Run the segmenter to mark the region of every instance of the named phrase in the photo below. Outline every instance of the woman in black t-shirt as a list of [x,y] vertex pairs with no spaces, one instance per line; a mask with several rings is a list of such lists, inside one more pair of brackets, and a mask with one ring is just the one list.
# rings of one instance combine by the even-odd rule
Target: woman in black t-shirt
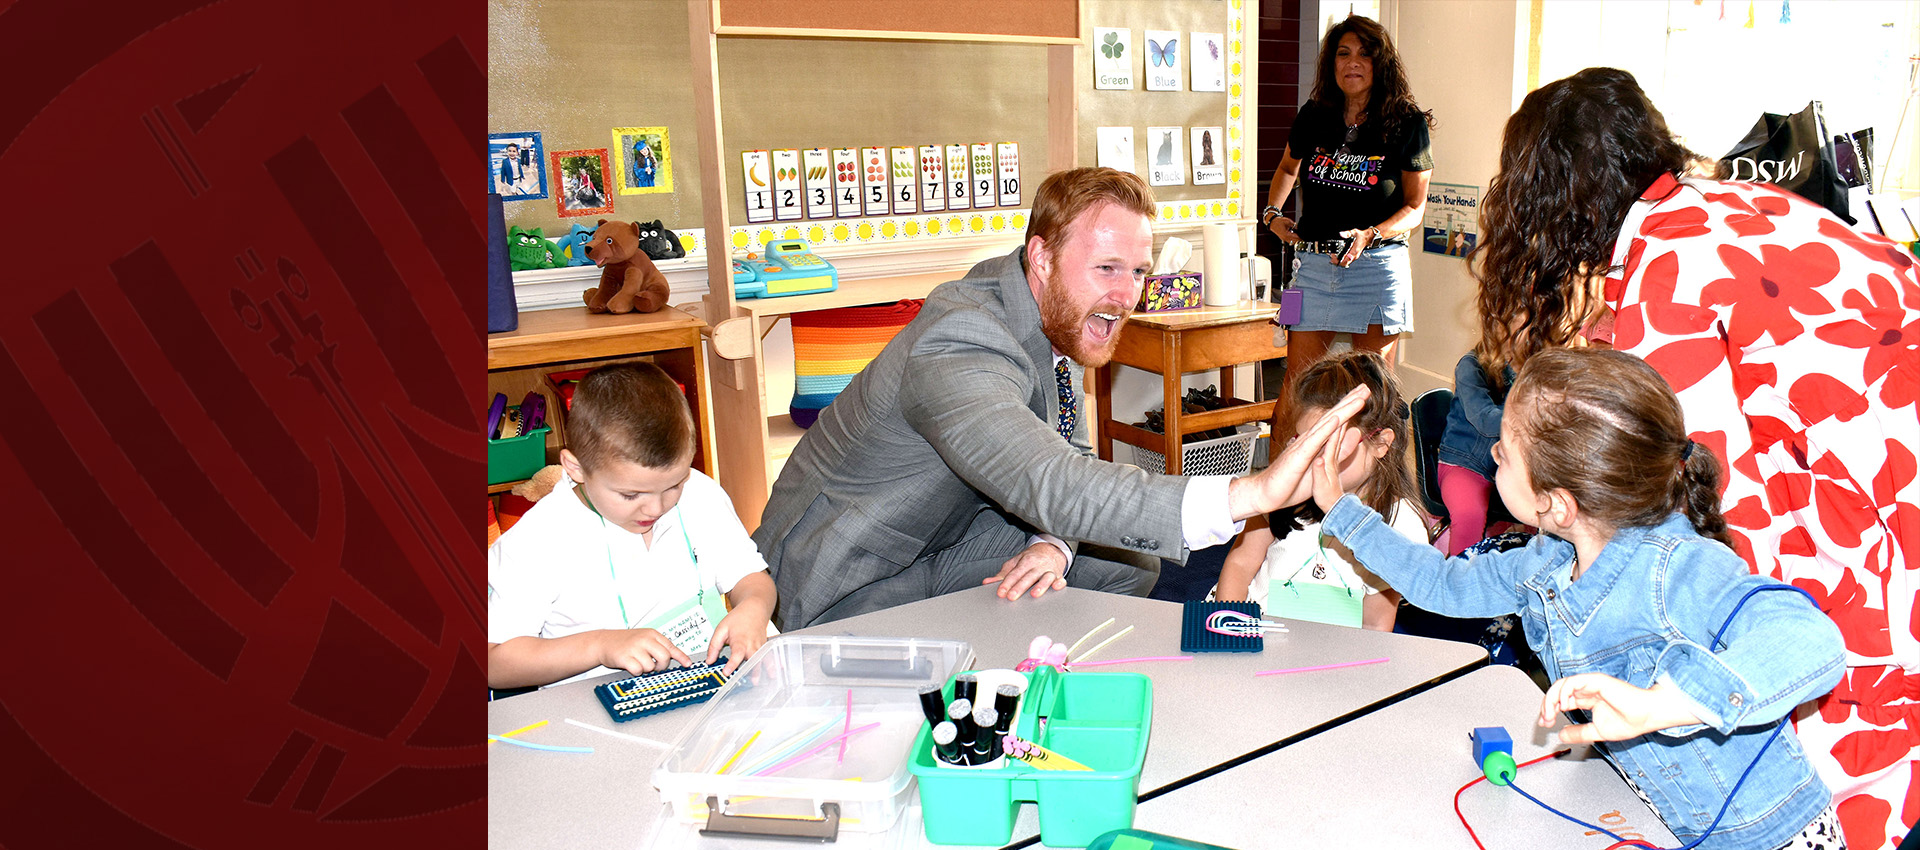
[[[1279,398],[1287,398],[1295,375],[1323,356],[1338,332],[1351,333],[1354,348],[1378,351],[1392,365],[1399,333],[1411,327],[1411,279],[1406,236],[1419,227],[1433,164],[1428,129],[1431,114],[1415,103],[1402,63],[1385,30],[1375,21],[1355,15],[1330,29],[1323,42],[1310,99],[1299,111],[1281,161],[1272,178],[1268,205],[1260,221],[1297,252],[1295,287],[1303,291],[1302,319],[1289,332],[1287,378]],[[1297,223],[1279,212],[1297,182],[1302,192],[1302,216]],[[1276,436],[1293,432],[1293,413],[1277,407],[1273,428]]]

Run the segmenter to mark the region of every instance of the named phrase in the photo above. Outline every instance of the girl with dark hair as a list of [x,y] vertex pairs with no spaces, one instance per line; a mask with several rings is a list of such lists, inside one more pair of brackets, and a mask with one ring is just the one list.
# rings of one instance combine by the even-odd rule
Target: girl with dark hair
[[[1352,555],[1339,545],[1322,545],[1319,508],[1310,502],[1275,511],[1263,527],[1253,519],[1228,555],[1211,598],[1224,601],[1255,601],[1271,616],[1393,631],[1400,596],[1383,581],[1354,565]],[[1306,369],[1294,386],[1291,402],[1304,431],[1357,386],[1367,386],[1371,395],[1352,421],[1367,437],[1339,470],[1341,489],[1356,494],[1366,506],[1392,518],[1390,526],[1415,542],[1428,540],[1424,514],[1412,501],[1415,493],[1408,453],[1409,407],[1388,364],[1375,352],[1349,350],[1321,359]]]
[[[1411,328],[1411,277],[1406,235],[1419,227],[1433,163],[1429,137],[1430,113],[1417,105],[1400,58],[1384,28],[1366,17],[1352,16],[1329,30],[1323,41],[1310,99],[1301,108],[1271,182],[1268,205],[1261,213],[1261,223],[1296,251],[1295,286],[1304,292],[1302,319],[1289,329],[1287,381],[1325,354],[1337,333],[1351,333],[1355,348],[1379,352],[1392,365],[1399,333]],[[1283,215],[1280,209],[1298,182],[1303,212],[1299,223]],[[1276,409],[1273,433],[1288,434],[1293,423],[1283,407]]]
[[[1767,184],[1717,182],[1694,174],[1697,158],[1673,138],[1662,116],[1628,72],[1592,67],[1532,92],[1506,126],[1500,166],[1482,203],[1482,244],[1474,259],[1482,317],[1482,362],[1525,367],[1539,352],[1592,335],[1645,359],[1675,389],[1695,438],[1725,460],[1721,498],[1734,548],[1754,571],[1810,589],[1847,639],[1849,677],[1798,725],[1810,759],[1835,792],[1844,826],[1857,846],[1878,846],[1907,830],[1920,787],[1909,725],[1920,705],[1920,621],[1914,616],[1920,571],[1920,482],[1915,473],[1920,434],[1920,281],[1913,258],[1890,240],[1856,231],[1818,205]],[[1612,316],[1612,332],[1583,330]]]
[[1353,426],[1327,445],[1314,472],[1314,500],[1327,514],[1322,527],[1416,606],[1455,618],[1518,613],[1528,641],[1553,681],[1543,699],[1539,724],[1550,727],[1559,713],[1580,710],[1588,715],[1557,733],[1563,743],[1594,743],[1682,841],[1713,850],[1844,848],[1831,795],[1802,752],[1788,719],[1796,705],[1830,690],[1844,672],[1845,650],[1838,630],[1797,588],[1752,573],[1733,551],[1717,496],[1722,469],[1713,450],[1690,439],[1678,400],[1659,374],[1635,356],[1603,349],[1552,349],[1530,357],[1511,389],[1501,427],[1497,487],[1510,512],[1542,530],[1524,548],[1447,558],[1431,547],[1406,540],[1339,485],[1337,456],[1365,430]]

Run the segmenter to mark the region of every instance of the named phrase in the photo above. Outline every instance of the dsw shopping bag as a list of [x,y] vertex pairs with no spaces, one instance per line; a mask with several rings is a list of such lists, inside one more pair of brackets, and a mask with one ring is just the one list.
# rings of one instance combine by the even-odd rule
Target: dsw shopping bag
[[1765,113],[1744,138],[1720,160],[1721,178],[1738,182],[1767,182],[1796,193],[1823,206],[1850,224],[1854,223],[1846,183],[1840,175],[1831,136],[1827,133],[1819,101],[1812,101],[1801,111],[1788,115]]

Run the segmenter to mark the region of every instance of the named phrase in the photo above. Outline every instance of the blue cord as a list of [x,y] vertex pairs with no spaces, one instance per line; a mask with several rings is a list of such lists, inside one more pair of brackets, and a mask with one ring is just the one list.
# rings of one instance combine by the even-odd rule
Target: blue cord
[[[1716,816],[1699,838],[1673,850],[1691,850],[1706,840],[1717,827],[1743,783],[1773,742],[1787,726],[1787,717],[1782,717],[1776,724],[1773,732],[1738,778]],[[1734,617],[1751,597],[1762,591],[1792,591],[1802,594],[1818,610],[1818,605],[1810,593],[1799,587],[1786,584],[1768,584],[1751,589],[1738,601],[1712,639],[1713,646],[1722,646],[1721,639]],[[1617,842],[1627,840],[1604,828],[1575,818],[1560,811],[1534,797],[1509,779],[1507,785],[1535,804],[1571,822],[1607,835]],[[1651,843],[1641,842],[1648,847],[1653,847]]]

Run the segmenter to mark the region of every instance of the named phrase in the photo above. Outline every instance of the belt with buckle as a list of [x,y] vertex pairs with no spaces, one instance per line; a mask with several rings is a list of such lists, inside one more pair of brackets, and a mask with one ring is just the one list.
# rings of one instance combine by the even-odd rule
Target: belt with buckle
[[[1328,254],[1344,254],[1351,247],[1353,240],[1345,237],[1327,240],[1315,241],[1292,241],[1282,243],[1298,252]],[[1405,244],[1405,239],[1397,239],[1377,241],[1369,244],[1368,249]]]

